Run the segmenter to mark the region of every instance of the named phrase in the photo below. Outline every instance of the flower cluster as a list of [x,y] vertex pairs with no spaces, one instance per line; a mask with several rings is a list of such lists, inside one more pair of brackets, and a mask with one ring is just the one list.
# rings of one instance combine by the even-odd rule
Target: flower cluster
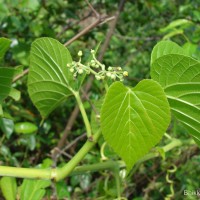
[[123,81],[125,76],[126,77],[128,76],[128,72],[127,71],[123,71],[121,67],[113,67],[109,66],[106,70],[106,66],[98,61],[95,56],[95,51],[91,49],[92,59],[85,65],[84,66],[81,62],[81,58],[83,55],[82,51],[80,51],[78,52],[79,60],[78,62],[73,61],[72,63],[66,65],[71,69],[69,69],[71,73],[73,73],[74,78],[75,76],[76,78],[78,74],[88,73],[86,74],[94,74],[96,79],[99,80],[104,80],[105,78],[109,78],[113,80],[119,79],[117,80]]

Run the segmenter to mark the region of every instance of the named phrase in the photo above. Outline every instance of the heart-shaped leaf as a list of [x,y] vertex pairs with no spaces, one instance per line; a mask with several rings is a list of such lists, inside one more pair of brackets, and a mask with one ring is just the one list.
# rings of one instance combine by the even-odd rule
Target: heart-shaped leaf
[[162,88],[159,84],[152,80],[143,80],[134,88],[125,87],[122,83],[118,82],[112,84],[107,93],[102,107],[101,114],[101,126],[103,135],[108,144],[112,147],[117,154],[126,162],[128,172],[132,168],[133,164],[143,156],[154,146],[158,143],[166,130],[169,124],[170,120],[170,110],[168,102],[165,94]]
[[73,80],[73,74],[69,70],[66,65],[72,62],[71,56],[68,50],[60,43],[56,40],[51,38],[41,38],[33,42],[31,47],[30,62],[30,69],[28,77],[28,91],[31,99],[41,114],[44,118],[48,116],[57,106],[69,96],[73,94],[73,91],[76,87]]
[[[164,89],[167,95],[167,97],[173,113],[177,118],[187,129],[196,139],[200,140],[200,62],[188,56],[184,55],[178,51],[170,51],[169,48],[173,49],[177,49],[177,44],[169,41],[164,43],[158,43],[154,49],[152,55],[161,55],[156,58],[154,56],[153,61],[151,67],[151,75],[154,80],[159,82]],[[165,54],[160,54],[160,52],[165,52]]]

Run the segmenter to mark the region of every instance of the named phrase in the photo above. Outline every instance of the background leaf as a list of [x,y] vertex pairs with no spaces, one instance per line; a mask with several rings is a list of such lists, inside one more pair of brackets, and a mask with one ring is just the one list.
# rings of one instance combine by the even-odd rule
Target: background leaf
[[11,43],[11,40],[10,40],[6,38],[0,38],[0,62],[2,60],[6,52],[9,48]]
[[174,30],[178,27],[183,29],[185,28],[193,25],[193,22],[189,20],[185,19],[179,19],[172,21],[169,25],[164,28],[160,29],[161,32],[166,32],[172,30]]
[[13,120],[5,118],[0,118],[0,126],[1,130],[5,133],[6,137],[9,139],[13,132],[14,128],[14,124]]
[[1,179],[1,190],[6,200],[16,200],[16,196],[17,188],[16,179],[11,177],[4,177],[2,178]]
[[10,68],[0,67],[0,116],[3,115],[3,112],[1,108],[1,105],[3,101],[7,96],[11,96],[12,97],[16,100],[18,100],[20,97],[20,92],[12,88],[11,86],[13,78],[15,75],[16,70],[14,68]]
[[156,45],[155,45],[151,54],[151,64],[155,62],[154,61],[160,57],[164,56],[165,55],[172,54],[187,55],[187,54],[184,49],[183,49],[177,44],[173,42],[166,41],[162,41],[160,42]]
[[75,87],[73,79],[73,74],[68,71],[67,64],[72,62],[71,56],[68,50],[60,43],[56,40],[49,38],[41,38],[36,40],[36,41],[32,43],[30,59],[30,69],[28,77],[28,91],[31,99],[43,117],[47,117],[55,108],[69,96],[72,95],[72,92]]
[[36,180],[28,179],[24,179],[24,180],[21,186],[20,187],[20,200],[41,200],[45,194],[45,188],[46,188],[51,185],[51,182],[47,180]]
[[[151,75],[153,79],[159,82],[164,89],[167,95],[167,97],[173,113],[182,124],[186,127],[190,134],[191,134],[200,140],[200,62],[192,58],[185,55],[180,55],[179,51],[171,53],[168,50],[165,55],[161,56],[156,59],[153,59],[153,63],[151,67]],[[157,48],[154,48],[153,53],[155,55],[160,55],[159,51],[163,52],[165,49],[169,49],[169,45],[172,49],[176,49],[177,45],[169,41],[164,43],[164,46],[162,42],[161,49],[158,43]]]
[[152,80],[142,80],[135,88],[131,88],[125,87],[122,83],[118,82],[111,85],[106,96],[101,112],[101,126],[103,135],[108,144],[112,147],[117,154],[121,156],[126,163],[128,171],[130,170],[134,163],[148,152],[153,146],[157,144],[166,130],[169,124],[170,120],[170,109],[168,104],[167,99],[163,90],[158,83]]
[[15,132],[19,134],[21,133],[22,134],[28,134],[35,133],[38,129],[38,127],[34,124],[30,122],[18,122],[20,123],[16,123],[14,126]]

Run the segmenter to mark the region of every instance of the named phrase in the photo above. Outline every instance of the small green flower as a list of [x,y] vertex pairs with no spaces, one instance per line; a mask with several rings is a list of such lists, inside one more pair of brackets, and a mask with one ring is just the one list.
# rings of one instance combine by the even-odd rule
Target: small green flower
[[111,79],[115,80],[116,79],[116,75],[115,74],[111,74]]
[[78,52],[78,56],[81,57],[83,54],[81,50]]
[[83,69],[81,68],[79,68],[78,71],[79,74],[83,74]]
[[70,72],[74,73],[72,72],[74,72],[74,68],[70,68]]
[[95,75],[95,77],[97,80],[101,80],[101,76],[97,75]]
[[106,75],[107,77],[111,77],[111,72],[107,72]]
[[127,77],[128,76],[128,72],[126,71],[124,71],[123,74],[123,76]]

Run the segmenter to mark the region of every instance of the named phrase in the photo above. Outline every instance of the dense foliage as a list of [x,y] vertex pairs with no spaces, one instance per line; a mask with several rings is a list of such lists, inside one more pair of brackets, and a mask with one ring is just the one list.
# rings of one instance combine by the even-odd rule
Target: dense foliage
[[[55,40],[48,42],[44,39],[36,39],[42,37],[49,37],[57,39],[64,44],[79,32],[95,21],[95,15],[85,1],[51,1],[27,0],[20,2],[13,0],[1,0],[0,11],[0,30],[1,36],[8,39],[1,38],[0,55],[0,83],[10,84],[9,91],[1,86],[0,107],[0,126],[1,130],[0,151],[1,165],[7,166],[48,168],[57,166],[61,167],[73,157],[86,141],[85,127],[80,114],[71,128],[66,126],[76,103],[73,96],[81,86],[81,93],[86,100],[83,104],[90,119],[93,133],[97,131],[101,121],[103,136],[99,140],[97,145],[91,150],[81,162],[80,166],[89,165],[112,161],[118,161],[120,168],[113,167],[113,163],[108,163],[107,168],[89,173],[79,172],[79,168],[65,179],[53,184],[49,181],[21,179],[10,179],[6,177],[1,179],[1,187],[2,195],[7,199],[14,199],[17,192],[21,199],[28,199],[26,191],[31,191],[34,199],[48,198],[61,199],[114,199],[120,196],[129,199],[162,199],[166,198],[183,199],[183,190],[196,191],[200,186],[198,174],[200,173],[199,138],[199,89],[200,53],[198,44],[200,40],[200,3],[191,0],[177,1],[155,1],[151,0],[127,1],[120,15],[104,55],[103,62],[106,66],[122,67],[130,75],[123,82],[132,87],[126,87],[119,82],[112,84],[106,96],[102,109],[101,108],[105,92],[103,82],[96,79],[91,79],[85,73],[78,75],[75,83],[71,72],[66,81],[64,75],[68,74],[66,63],[79,59],[78,51],[83,51],[82,62],[87,64],[91,59],[90,49],[95,49],[96,55],[101,54],[101,48],[108,37],[107,33],[112,27],[112,20],[100,24],[71,43],[67,45],[69,52],[60,43]],[[62,72],[56,71],[57,76],[48,68],[48,74],[59,87],[47,84],[37,85],[40,78],[46,76],[43,71],[38,72],[37,64],[44,61],[37,57],[39,51],[43,56],[49,50],[52,63],[43,63],[45,70],[55,61],[61,66]],[[149,115],[155,110],[163,119],[157,118],[155,127],[146,119],[145,124],[140,121],[141,116],[137,117],[133,114],[129,115],[132,109],[137,109],[137,105],[146,100],[147,96],[155,105],[146,105],[147,113],[141,109],[142,117]],[[133,149],[127,145],[130,138],[123,134],[115,140],[112,133],[119,124],[118,135],[126,129],[132,131],[131,123],[134,119],[142,130],[137,132],[135,142],[145,140],[142,146],[137,146]],[[113,16],[118,8],[118,2],[95,0],[90,2],[101,15],[108,18]],[[51,91],[58,92],[63,96],[56,97],[50,102],[46,100]],[[173,114],[170,126],[168,108],[163,89],[166,94]],[[35,95],[37,89],[42,91],[46,87],[52,90],[40,96]],[[93,80],[89,93],[85,95],[84,88],[90,80]],[[124,177],[124,163],[119,160],[120,156],[125,162],[129,172],[128,176]],[[25,74],[20,78],[15,78],[31,67],[29,77]],[[124,123],[129,122],[127,127],[121,125],[117,118],[118,114]],[[122,101],[123,107],[127,112],[118,113]],[[127,93],[132,101],[137,102],[136,106],[126,99]],[[164,41],[155,46],[160,41],[169,39],[179,44]],[[185,71],[175,68],[179,62]],[[101,111],[103,116],[101,120],[95,117]],[[168,125],[168,130],[160,142],[160,139]],[[145,137],[151,132],[155,133],[154,137]],[[110,100],[118,95],[118,102]],[[114,126],[109,126],[109,122],[114,119]],[[140,80],[150,77],[154,80]],[[63,103],[63,97],[70,97]],[[166,108],[165,117],[161,111]],[[50,50],[60,51],[59,55]],[[150,150],[159,141],[158,146]],[[42,75],[37,77],[34,72]],[[13,188],[6,192],[6,188]],[[107,85],[111,85],[110,79]],[[58,100],[60,105],[55,104]],[[138,95],[143,92],[143,96]]]

